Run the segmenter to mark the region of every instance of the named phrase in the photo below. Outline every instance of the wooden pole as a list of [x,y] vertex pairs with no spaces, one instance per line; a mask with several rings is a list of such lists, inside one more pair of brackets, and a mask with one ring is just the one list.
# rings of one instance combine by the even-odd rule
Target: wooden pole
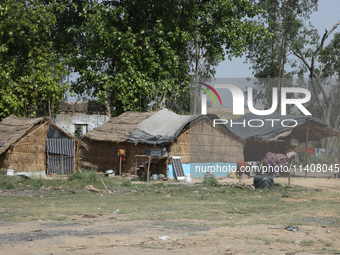
[[76,170],[76,142],[77,141],[73,140],[73,151],[74,155],[73,160],[73,166],[72,175]]
[[79,144],[77,144],[76,147],[76,171],[79,172],[79,160],[80,162],[79,155]]
[[[309,129],[309,118],[307,118],[307,128],[306,143],[306,164],[308,170],[308,145]],[[305,171],[305,180],[307,177],[307,171]]]
[[63,167],[63,154],[61,154],[61,173],[59,174],[63,175],[64,174]]
[[46,150],[46,175],[50,174],[49,173],[49,163],[48,162],[49,158],[48,154],[49,154]]
[[101,181],[104,186],[105,190],[109,193],[107,187],[101,177],[100,179]]
[[122,158],[120,157],[122,157],[120,154],[119,159],[120,159],[119,164],[119,174],[121,177],[121,166]]
[[137,157],[135,157],[136,159],[136,163],[135,176],[137,176],[138,172],[138,161]]
[[147,175],[147,182],[149,182],[149,173],[151,161],[151,157],[148,157],[148,162]]
[[290,188],[291,187],[290,183],[291,175],[291,167],[289,167],[289,171],[288,180],[288,187]]
[[168,177],[168,167],[169,163],[169,159],[167,156],[166,161],[166,168],[165,177]]

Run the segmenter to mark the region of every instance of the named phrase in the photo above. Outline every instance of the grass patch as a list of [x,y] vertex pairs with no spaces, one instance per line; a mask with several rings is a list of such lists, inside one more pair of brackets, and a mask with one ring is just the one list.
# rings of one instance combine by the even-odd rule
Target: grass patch
[[80,181],[86,183],[90,183],[92,184],[98,182],[99,180],[98,176],[95,171],[91,171],[87,172],[76,172],[72,175],[69,175],[68,177],[68,181],[72,182],[75,181]]
[[[90,171],[72,175],[65,180],[57,179],[53,180],[8,178],[7,176],[0,176],[1,189],[8,190],[7,186],[15,190],[0,193],[0,220],[21,221],[36,219],[58,219],[66,221],[73,215],[83,214],[100,215],[110,215],[119,209],[119,213],[114,215],[119,220],[202,220],[213,226],[233,226],[241,224],[278,224],[298,226],[305,225],[314,225],[319,223],[303,220],[316,212],[338,215],[338,201],[337,194],[314,191],[314,189],[302,190],[298,187],[289,189],[289,201],[283,202],[282,194],[287,191],[285,187],[278,187],[268,190],[254,190],[215,186],[215,181],[211,181],[210,185],[192,187],[167,185],[163,183],[144,182],[138,183],[117,177],[113,178],[103,178],[106,185],[113,193],[108,195],[104,195],[91,192],[85,192],[84,187],[90,184],[99,189],[104,189],[99,176],[94,177]],[[308,197],[321,198],[314,201],[302,201]]]
[[311,246],[315,243],[314,242],[313,240],[303,240],[305,241],[301,241],[300,245],[303,246]]

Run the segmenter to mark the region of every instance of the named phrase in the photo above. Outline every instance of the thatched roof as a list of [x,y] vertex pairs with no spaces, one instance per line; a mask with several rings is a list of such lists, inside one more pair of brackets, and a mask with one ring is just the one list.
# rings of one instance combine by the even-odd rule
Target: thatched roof
[[158,111],[154,111],[152,112],[126,112],[117,117],[109,119],[109,121],[85,134],[83,137],[86,138],[97,141],[118,142],[124,142],[129,134],[135,130],[138,124],[150,117]]
[[73,113],[92,114],[100,114],[109,115],[109,108],[106,106],[96,101],[91,100],[87,102],[73,102],[69,103],[62,101],[60,101],[60,105],[59,110],[60,108],[60,113]]
[[33,127],[41,124],[46,123],[54,128],[67,137],[71,139],[75,139],[80,143],[82,147],[85,147],[84,143],[80,142],[80,140],[73,136],[67,133],[53,123],[51,119],[45,117],[35,118],[20,118],[16,116],[12,115],[0,121],[0,154],[2,154],[13,144],[20,140],[28,134],[29,134]]

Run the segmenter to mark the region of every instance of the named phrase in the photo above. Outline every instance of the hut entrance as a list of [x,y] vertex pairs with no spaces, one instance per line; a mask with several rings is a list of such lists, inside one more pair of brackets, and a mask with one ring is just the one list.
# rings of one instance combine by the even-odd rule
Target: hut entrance
[[49,175],[52,173],[60,175],[67,174],[73,174],[74,170],[74,140],[70,139],[63,135],[52,127],[50,125],[48,132],[46,142],[47,167],[47,174]]

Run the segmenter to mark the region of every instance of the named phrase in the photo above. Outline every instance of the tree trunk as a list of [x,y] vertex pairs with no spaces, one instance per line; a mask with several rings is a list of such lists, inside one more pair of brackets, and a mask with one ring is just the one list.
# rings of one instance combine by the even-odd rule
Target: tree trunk
[[198,38],[198,34],[196,34],[196,39],[195,50],[196,48],[195,55],[196,60],[195,63],[195,81],[194,88],[194,109],[193,113],[194,115],[196,114],[197,106],[197,91],[198,73],[199,69],[198,65],[199,59],[199,47]]

